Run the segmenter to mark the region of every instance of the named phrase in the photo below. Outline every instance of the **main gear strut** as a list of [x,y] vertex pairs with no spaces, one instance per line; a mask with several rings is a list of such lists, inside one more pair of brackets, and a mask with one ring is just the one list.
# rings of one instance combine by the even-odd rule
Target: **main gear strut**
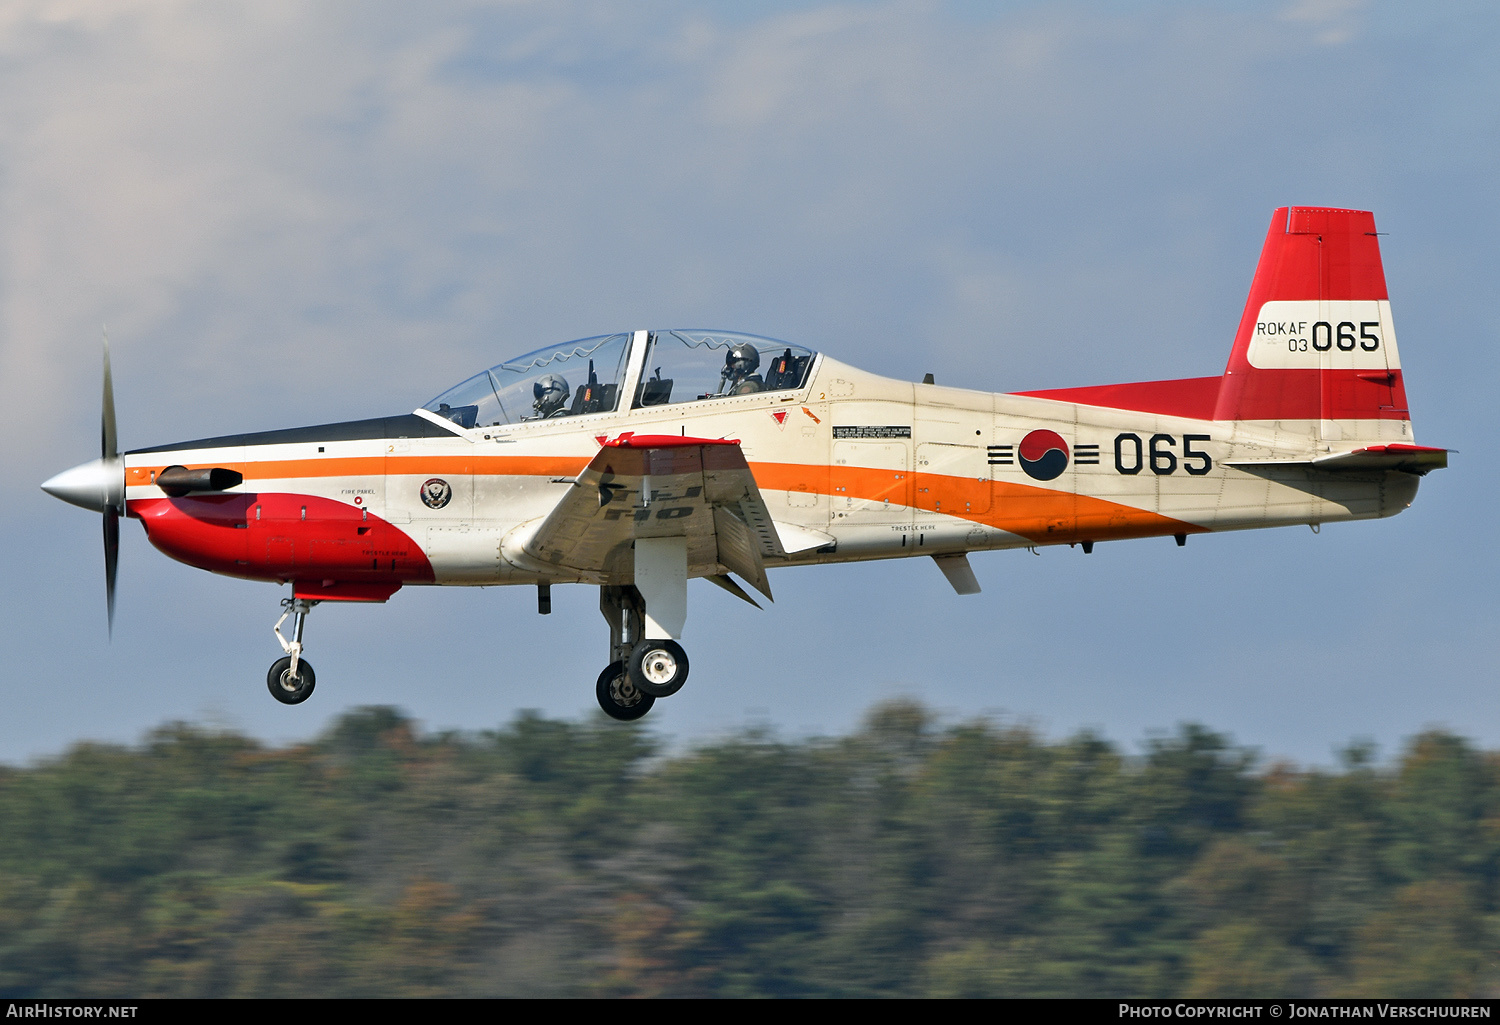
[[[602,709],[613,718],[625,721],[637,719],[646,714],[658,698],[668,697],[680,690],[688,675],[688,658],[680,644],[669,638],[645,636],[652,631],[647,613],[647,602],[638,587],[605,585],[600,588],[600,609],[610,626],[610,663],[600,675],[596,688],[596,696]],[[638,551],[644,542],[637,540]]]

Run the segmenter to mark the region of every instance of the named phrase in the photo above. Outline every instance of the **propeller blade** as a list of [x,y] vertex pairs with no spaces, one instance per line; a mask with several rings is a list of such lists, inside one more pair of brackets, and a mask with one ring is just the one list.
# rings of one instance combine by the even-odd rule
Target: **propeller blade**
[[[107,326],[103,332],[103,382],[101,416],[101,458],[108,464],[118,464],[118,450],[115,409],[107,330]],[[120,534],[119,521],[121,509],[111,504],[106,506],[103,515],[103,535],[105,564],[107,611],[109,636],[112,641],[112,633]],[[123,505],[123,492],[119,498]]]
[[109,633],[112,640],[112,628],[115,604],[115,594],[120,532],[119,527],[119,514],[112,508],[108,508],[103,515],[103,532],[105,563],[107,608]]
[[117,446],[116,421],[108,340],[106,329],[103,340],[103,364],[104,368],[101,425],[101,457],[107,460],[112,459],[118,455]]

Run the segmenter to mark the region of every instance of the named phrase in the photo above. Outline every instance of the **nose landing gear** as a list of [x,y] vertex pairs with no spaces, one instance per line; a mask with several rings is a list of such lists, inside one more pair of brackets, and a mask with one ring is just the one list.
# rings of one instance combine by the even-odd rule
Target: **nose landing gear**
[[[310,663],[301,658],[303,647],[302,641],[306,618],[316,601],[293,598],[281,600],[283,612],[273,628],[273,632],[287,655],[273,663],[267,675],[267,686],[273,697],[284,704],[298,704],[310,697],[315,687],[315,674]],[[293,640],[289,641],[282,635],[280,628],[289,616],[294,616]]]

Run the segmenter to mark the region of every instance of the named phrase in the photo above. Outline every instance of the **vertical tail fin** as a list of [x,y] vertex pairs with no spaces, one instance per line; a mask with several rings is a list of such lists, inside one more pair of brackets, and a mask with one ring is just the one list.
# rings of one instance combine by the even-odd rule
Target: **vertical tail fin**
[[1214,418],[1219,420],[1308,421],[1320,439],[1329,441],[1410,440],[1406,398],[1373,215],[1365,211],[1293,207],[1278,209],[1272,219],[1226,371],[1220,385]]

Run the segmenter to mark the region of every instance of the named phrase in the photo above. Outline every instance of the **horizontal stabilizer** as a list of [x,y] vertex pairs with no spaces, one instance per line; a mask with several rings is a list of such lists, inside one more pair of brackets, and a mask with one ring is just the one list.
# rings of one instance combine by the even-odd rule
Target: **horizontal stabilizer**
[[1362,448],[1347,452],[1330,454],[1307,460],[1256,460],[1226,461],[1225,465],[1242,469],[1303,467],[1330,472],[1351,471],[1392,470],[1423,475],[1433,470],[1447,467],[1448,449],[1399,444],[1390,444]]

